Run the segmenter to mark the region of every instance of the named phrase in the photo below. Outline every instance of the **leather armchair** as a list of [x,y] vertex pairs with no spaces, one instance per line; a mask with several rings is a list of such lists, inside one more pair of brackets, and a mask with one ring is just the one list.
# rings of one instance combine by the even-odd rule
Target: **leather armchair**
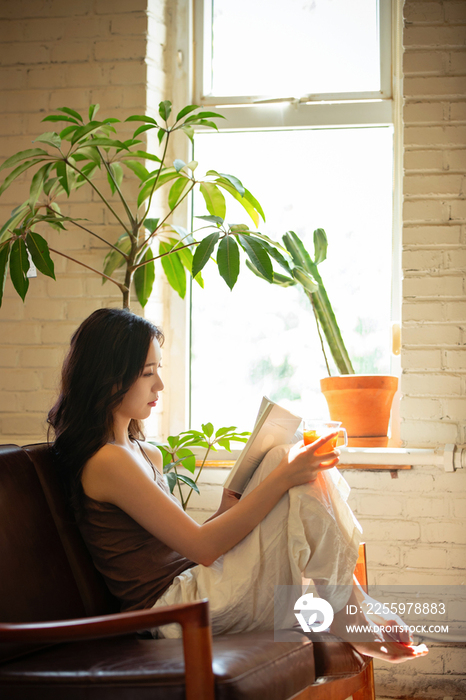
[[[93,564],[63,499],[46,444],[21,448],[9,445],[0,447],[0,562],[0,696],[5,700],[60,700],[65,697],[69,700],[169,699],[242,700],[263,696],[271,700],[344,700],[351,694],[355,700],[374,700],[372,664],[351,647],[329,634],[319,635],[318,640],[299,631],[289,632],[285,641],[275,642],[271,632],[252,632],[247,634],[211,636],[207,601],[160,609],[121,613]],[[182,626],[183,640],[155,640],[134,632],[176,621]],[[364,564],[361,557],[358,574],[363,584]]]

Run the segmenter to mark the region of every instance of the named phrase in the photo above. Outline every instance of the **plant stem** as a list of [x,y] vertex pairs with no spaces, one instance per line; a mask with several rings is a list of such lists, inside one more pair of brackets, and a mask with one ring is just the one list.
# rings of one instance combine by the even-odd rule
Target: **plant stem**
[[69,166],[85,179],[88,183],[94,190],[117,220],[128,234],[132,236],[132,233],[118,215],[111,205],[92,181],[74,165],[67,161],[66,161]]
[[120,290],[124,295],[127,290],[127,288],[116,280],[108,276],[96,269],[88,265],[57,250],[50,247],[49,246],[49,250],[78,264],[105,278],[113,283],[118,286]]
[[[205,464],[207,457],[211,450],[212,445],[210,443],[209,446],[207,450],[206,451],[204,458],[200,467],[197,475],[194,481],[197,485],[197,482]],[[187,507],[190,498],[193,491],[192,487],[191,490],[185,502],[185,507]]]
[[158,232],[160,228],[164,225],[166,221],[172,214],[175,210],[181,203],[192,191],[196,183],[195,180],[189,190],[183,195],[177,203],[163,219],[158,225],[157,227],[141,245],[140,244],[139,250],[149,242],[151,238],[155,236]]
[[104,158],[99,148],[97,146],[97,150],[101,159],[101,160],[105,167],[109,176],[112,180],[114,184],[116,190],[124,207],[131,225],[133,224],[134,218],[130,209],[123,195],[115,178],[108,162]]
[[134,269],[136,269],[147,264],[152,261],[154,261],[179,250],[197,245],[198,245],[198,241],[193,241],[192,243],[186,244],[182,246],[172,248],[171,250],[157,256],[149,260],[142,262],[140,262],[134,265]]
[[[184,501],[181,489],[180,482],[178,478],[178,474],[176,466],[174,467],[174,471],[177,477],[177,484],[179,492],[181,502],[183,510],[187,509],[186,508],[187,501],[186,502]],[[189,500],[189,496],[188,495],[188,499],[186,500]]]
[[[112,248],[123,256],[128,261],[128,256],[116,246],[110,243],[105,239],[89,229],[73,220],[70,223],[80,228],[88,233],[93,236],[97,238],[107,245]],[[47,206],[47,208],[56,213],[51,207]],[[62,220],[66,220],[64,216]]]
[[150,194],[149,199],[146,210],[139,224],[142,225],[148,214],[150,209],[152,198],[158,182],[162,168],[164,164],[168,147],[168,144],[170,131],[166,131],[167,134],[162,157],[159,170],[158,170],[156,178]]
[[313,296],[312,292],[306,292],[310,300],[316,322],[317,329],[326,366],[328,374],[328,376],[332,376],[331,375],[329,364],[327,358],[324,345],[319,322],[315,307]]

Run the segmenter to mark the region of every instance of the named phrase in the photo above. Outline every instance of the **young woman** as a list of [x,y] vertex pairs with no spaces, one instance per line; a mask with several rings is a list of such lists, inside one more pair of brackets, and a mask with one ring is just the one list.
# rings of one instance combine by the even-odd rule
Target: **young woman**
[[[346,483],[333,468],[338,462],[338,449],[318,456],[314,453],[326,442],[324,437],[307,446],[279,447],[268,453],[241,498],[225,490],[217,513],[201,526],[183,511],[163,479],[161,454],[157,448],[144,441],[141,422],[150,415],[164,386],[160,375],[162,332],[148,321],[123,309],[99,309],[84,321],[72,337],[70,350],[63,366],[61,393],[47,420],[55,431],[54,449],[65,488],[75,510],[78,524],[96,565],[125,610],[180,603],[208,596],[214,633],[244,631],[257,628],[274,628],[274,586],[300,584],[303,574],[322,587],[342,584],[351,585],[361,531],[346,503]],[[395,662],[405,661],[419,654],[407,635],[402,634],[378,644],[354,644],[361,652]],[[334,630],[343,629],[342,612],[335,614]],[[162,630],[164,636],[178,636],[176,628],[168,626]],[[337,602],[334,594],[334,610],[341,610],[348,599]]]

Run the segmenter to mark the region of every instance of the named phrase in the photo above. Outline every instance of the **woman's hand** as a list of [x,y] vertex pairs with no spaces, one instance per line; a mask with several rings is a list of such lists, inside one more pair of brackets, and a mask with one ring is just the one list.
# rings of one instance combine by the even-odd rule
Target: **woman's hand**
[[214,519],[227,511],[235,505],[236,505],[241,497],[241,495],[234,491],[224,488],[223,490],[221,502],[219,507],[215,514],[204,522],[208,522]]
[[303,441],[295,444],[287,453],[277,468],[287,481],[289,488],[316,480],[321,471],[332,468],[338,464],[340,452],[337,448],[322,454],[316,454],[317,450],[327,443],[330,439],[334,438],[338,435],[338,431],[335,431],[319,438],[319,439],[308,445],[304,445]]

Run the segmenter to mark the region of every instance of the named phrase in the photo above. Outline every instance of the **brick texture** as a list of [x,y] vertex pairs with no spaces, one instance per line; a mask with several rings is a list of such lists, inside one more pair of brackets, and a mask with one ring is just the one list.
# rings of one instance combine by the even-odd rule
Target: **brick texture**
[[[58,107],[67,106],[86,113],[90,103],[100,103],[100,116],[113,116],[122,120],[134,113],[144,114],[147,108],[148,0],[136,0],[132,3],[102,0],[19,0],[15,2],[0,0],[0,87],[2,94],[0,105],[0,162],[18,150],[27,149],[40,133],[57,128],[52,123],[42,124],[41,120]],[[102,285],[98,277],[72,262],[55,255],[57,282],[41,276],[30,279],[30,290],[23,305],[8,278],[0,317],[0,386],[2,442],[26,443],[44,440],[46,433],[45,418],[55,396],[59,367],[73,330],[88,314],[101,306],[122,304],[120,292],[111,284]],[[63,205],[63,212],[89,219],[89,229],[113,242],[120,234],[111,214],[92,193],[83,189]],[[100,270],[106,250],[101,242],[76,229],[47,238],[55,248]],[[15,206],[27,197],[26,179],[22,177],[0,199],[0,220],[2,224]],[[159,99],[164,98],[164,65],[159,65],[159,82],[151,87]],[[134,207],[137,190],[136,181],[131,189]],[[157,14],[159,25],[163,27],[163,9]],[[154,45],[160,45],[160,37],[151,36]],[[101,179],[98,186],[106,187],[105,180]],[[151,6],[164,4],[151,2]]]

